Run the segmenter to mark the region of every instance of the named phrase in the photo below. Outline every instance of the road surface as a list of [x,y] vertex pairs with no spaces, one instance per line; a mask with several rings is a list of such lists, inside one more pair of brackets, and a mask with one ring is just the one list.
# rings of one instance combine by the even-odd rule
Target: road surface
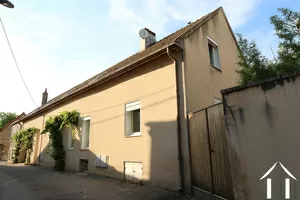
[[97,200],[101,199],[106,200],[141,199],[145,200],[150,199],[170,199],[185,200],[189,198],[180,196],[175,193],[143,186],[125,183],[121,181],[93,176],[81,175],[69,172],[58,172],[48,169],[30,166],[26,166],[19,164],[9,165],[0,161],[0,200]]

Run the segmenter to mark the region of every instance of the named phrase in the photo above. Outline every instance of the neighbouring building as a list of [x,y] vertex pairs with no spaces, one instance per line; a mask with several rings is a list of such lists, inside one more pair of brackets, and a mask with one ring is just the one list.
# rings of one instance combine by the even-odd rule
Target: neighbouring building
[[266,199],[299,199],[300,186],[297,182],[300,177],[300,170],[299,172],[300,161],[296,156],[300,150],[300,146],[298,142],[300,139],[299,129],[300,109],[299,105],[300,97],[300,73],[284,76],[263,82],[254,83],[250,85],[234,87],[222,91],[225,116],[225,120],[229,149],[230,161],[235,199],[245,199],[249,200]]
[[11,130],[14,123],[15,122],[23,118],[24,118],[25,114],[26,113],[22,113],[13,120],[10,122],[5,126],[1,129],[0,130],[0,160],[4,160],[7,161],[9,157],[9,152],[11,137]]
[[235,37],[222,8],[220,8],[191,23],[161,40],[156,42],[155,33],[147,29],[140,30],[141,42],[141,48],[139,52],[131,56],[47,102],[44,95],[43,100],[43,105],[30,113],[22,120],[24,128],[35,127],[40,130],[34,139],[34,144],[31,162],[45,166],[53,166],[54,162],[50,156],[49,138],[48,134],[39,134],[43,129],[47,119],[64,111],[69,111],[76,109],[80,114],[79,129],[80,133],[73,138],[70,130],[65,128],[63,132],[64,145],[66,152],[66,169],[74,171],[82,171],[135,182],[142,182],[149,185],[178,191],[183,190],[190,193],[191,187],[189,145],[187,125],[187,113],[209,106],[221,100],[220,90],[236,85],[237,76],[235,69],[238,58],[238,49]]
[[[22,120],[18,120],[14,122],[11,125],[10,142],[10,144],[8,154],[8,163],[13,163],[14,161],[15,143],[11,138],[13,135],[14,134],[18,132],[22,129],[23,125],[23,124]],[[22,163],[23,162],[25,161],[26,155],[26,151],[22,149],[23,150],[20,150],[18,158],[18,162]],[[25,114],[20,118],[22,119],[26,116]]]

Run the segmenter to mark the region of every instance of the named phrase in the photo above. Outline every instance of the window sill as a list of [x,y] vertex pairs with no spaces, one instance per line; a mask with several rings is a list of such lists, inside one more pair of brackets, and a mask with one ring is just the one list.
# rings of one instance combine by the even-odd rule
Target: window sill
[[210,63],[211,67],[212,67],[220,72],[221,72],[223,71],[219,68],[211,64]]
[[141,137],[143,135],[139,132],[135,132],[137,133],[133,133],[132,135],[125,136],[125,138],[137,137]]
[[89,151],[89,148],[81,148],[80,151]]

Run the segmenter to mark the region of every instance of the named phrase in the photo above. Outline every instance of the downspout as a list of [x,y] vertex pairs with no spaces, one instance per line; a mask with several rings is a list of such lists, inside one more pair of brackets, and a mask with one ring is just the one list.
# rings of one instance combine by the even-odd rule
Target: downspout
[[180,185],[180,191],[183,192],[184,190],[184,182],[183,165],[182,153],[181,136],[181,131],[180,108],[180,92],[179,88],[180,84],[179,79],[179,69],[178,64],[175,58],[171,53],[170,50],[170,46],[168,46],[167,49],[167,55],[174,61],[175,67],[176,85],[176,90],[177,108],[177,126],[178,150],[179,171]]
[[[40,145],[39,143],[40,146],[38,154],[38,159],[39,167],[41,164],[41,159],[40,161],[42,150],[42,146],[43,138],[43,134],[41,132],[43,131],[45,123],[45,113],[43,116],[42,127],[42,129],[40,131]],[[43,156],[43,161],[44,159],[44,154]]]

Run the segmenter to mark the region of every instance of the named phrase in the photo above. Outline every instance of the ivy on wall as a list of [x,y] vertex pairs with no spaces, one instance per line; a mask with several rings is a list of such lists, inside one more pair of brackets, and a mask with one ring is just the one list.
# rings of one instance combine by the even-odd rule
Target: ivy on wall
[[53,117],[51,117],[46,121],[45,128],[42,132],[43,134],[48,133],[49,133],[50,143],[52,151],[51,151],[50,155],[55,161],[54,169],[60,171],[64,170],[65,166],[65,151],[63,145],[63,139],[61,131],[63,127],[67,127],[72,128],[72,134],[74,135],[76,132],[78,123],[79,113],[75,110],[71,111],[65,111],[58,115]]
[[20,152],[23,148],[26,152],[26,157],[25,164],[30,164],[30,158],[32,151],[33,143],[33,139],[34,135],[37,131],[37,129],[32,127],[32,128],[25,129],[20,131],[16,133],[12,136],[12,140],[15,142],[15,146],[14,157],[13,163],[17,163],[19,162],[18,158],[20,154]]

